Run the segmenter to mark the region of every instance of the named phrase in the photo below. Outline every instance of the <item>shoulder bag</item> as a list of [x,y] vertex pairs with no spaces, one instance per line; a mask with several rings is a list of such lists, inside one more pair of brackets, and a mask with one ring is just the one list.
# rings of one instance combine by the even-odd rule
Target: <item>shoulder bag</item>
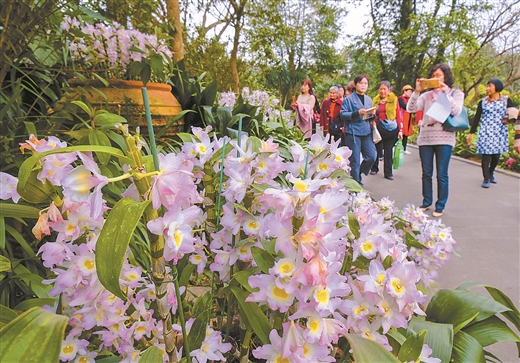
[[[445,122],[443,124],[443,130],[451,132],[457,132],[467,130],[469,129],[469,122],[467,110],[465,106],[462,106],[461,112],[458,116],[449,115]],[[455,91],[452,91],[452,97],[453,95]]]

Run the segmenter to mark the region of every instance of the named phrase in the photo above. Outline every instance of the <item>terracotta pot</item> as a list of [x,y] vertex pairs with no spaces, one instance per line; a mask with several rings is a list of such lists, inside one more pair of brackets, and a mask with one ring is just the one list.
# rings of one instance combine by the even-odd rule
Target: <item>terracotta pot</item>
[[[141,88],[143,87],[142,81],[134,81],[116,80],[110,81],[109,87],[105,87],[101,81],[95,80],[90,80],[86,84],[77,79],[69,80],[69,84],[72,88],[72,99],[79,99],[83,96],[94,107],[98,109],[105,109],[110,112],[118,114],[126,118],[129,124],[130,129],[134,131],[137,126],[140,126],[142,134],[147,137],[148,135],[147,125]],[[167,124],[168,120],[179,114],[182,110],[181,106],[171,92],[171,86],[167,84],[150,82],[146,85],[154,129],[156,133]],[[163,136],[172,136],[183,131],[184,122],[181,118],[173,124]],[[106,100],[100,93],[101,91],[107,98]]]

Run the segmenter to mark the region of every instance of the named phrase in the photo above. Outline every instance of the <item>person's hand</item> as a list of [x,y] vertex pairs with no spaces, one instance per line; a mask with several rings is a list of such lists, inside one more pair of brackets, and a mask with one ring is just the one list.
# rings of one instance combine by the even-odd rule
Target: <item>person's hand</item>
[[419,94],[424,90],[422,80],[423,82],[424,78],[417,78],[416,81],[416,86],[414,92],[415,93]]
[[444,83],[439,81],[439,82],[441,86],[442,87],[440,87],[443,92],[448,93],[450,91],[450,87]]
[[399,131],[398,136],[399,139],[402,139],[403,137],[403,132],[401,131]]
[[515,139],[514,146],[515,151],[520,154],[520,139]]
[[291,108],[294,110],[296,110],[296,109],[298,105],[298,104],[299,103],[295,102],[291,104]]
[[470,147],[472,143],[473,138],[473,134],[469,133],[471,134],[468,134],[466,139],[468,147]]
[[365,116],[367,112],[366,109],[363,108],[363,109],[358,110],[358,114],[361,116]]

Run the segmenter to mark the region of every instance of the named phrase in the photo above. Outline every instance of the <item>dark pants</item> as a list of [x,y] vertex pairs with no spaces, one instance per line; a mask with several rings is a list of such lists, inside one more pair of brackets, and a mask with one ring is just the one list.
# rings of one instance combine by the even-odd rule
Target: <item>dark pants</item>
[[407,143],[408,137],[408,136],[403,135],[402,139],[403,149],[405,152],[406,150]]
[[[373,140],[372,134],[365,136],[359,136],[345,133],[343,136],[346,146],[352,150],[352,153],[349,159],[351,168],[350,175],[358,182],[362,182],[361,173],[367,175],[376,159],[376,149]],[[363,161],[361,163],[361,153],[363,157]]]
[[495,170],[497,165],[498,165],[500,157],[500,154],[483,154],[482,157],[482,170],[484,179],[487,180],[491,179]]
[[419,146],[419,150],[422,168],[422,187],[423,201],[422,205],[427,206],[432,205],[433,199],[433,186],[432,182],[433,170],[433,161],[435,156],[436,165],[437,189],[438,198],[434,209],[438,212],[443,211],[448,198],[449,190],[449,181],[448,172],[449,164],[453,147],[449,145],[429,145],[427,146]]
[[398,138],[399,129],[388,131],[382,127],[378,122],[377,128],[381,135],[382,139],[376,146],[377,152],[377,158],[371,169],[374,173],[379,171],[379,158],[384,155],[384,176],[387,177],[393,176],[393,148]]

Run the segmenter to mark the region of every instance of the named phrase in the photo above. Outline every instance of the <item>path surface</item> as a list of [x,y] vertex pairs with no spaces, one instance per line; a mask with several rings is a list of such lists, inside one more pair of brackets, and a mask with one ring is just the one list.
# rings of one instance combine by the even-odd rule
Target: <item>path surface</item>
[[[455,248],[460,257],[453,256],[439,272],[439,287],[453,289],[466,282],[475,281],[498,288],[508,295],[518,307],[520,299],[520,177],[511,173],[496,172],[495,177],[499,183],[487,189],[481,188],[482,178],[480,164],[453,157],[449,166],[450,185],[450,194],[442,219],[443,223],[451,227],[456,243]],[[412,155],[406,155],[402,168],[394,171],[394,181],[383,179],[382,166],[380,174],[363,177],[364,186],[376,200],[386,196],[396,202],[396,206],[404,206],[409,203],[420,206],[422,201],[421,186],[421,169],[418,149],[412,146],[408,148]],[[520,362],[515,343],[508,342],[493,345],[489,350],[504,362]],[[436,199],[436,182],[434,178],[434,203]],[[431,216],[432,209],[426,212]]]

